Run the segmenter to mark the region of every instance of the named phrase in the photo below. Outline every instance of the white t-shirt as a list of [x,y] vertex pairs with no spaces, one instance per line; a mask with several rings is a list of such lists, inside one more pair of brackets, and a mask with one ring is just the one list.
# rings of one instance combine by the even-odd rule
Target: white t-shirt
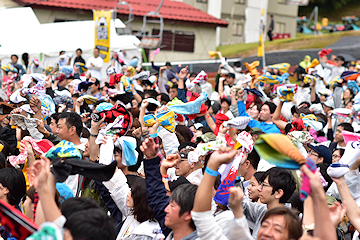
[[102,80],[101,71],[101,69],[103,65],[103,59],[100,57],[94,58],[96,57],[90,57],[88,60],[86,65],[89,70],[91,74],[91,76],[96,78],[100,81]]

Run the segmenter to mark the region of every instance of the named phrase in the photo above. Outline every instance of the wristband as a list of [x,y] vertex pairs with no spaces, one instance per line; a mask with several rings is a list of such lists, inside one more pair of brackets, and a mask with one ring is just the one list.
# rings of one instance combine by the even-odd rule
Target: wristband
[[99,135],[97,134],[92,134],[90,133],[91,138],[92,137],[96,137],[95,138]]
[[161,174],[162,177],[166,179],[168,179],[170,177],[166,174]]
[[205,119],[210,118],[211,118],[211,117],[210,113],[209,115],[205,117]]
[[134,95],[138,92],[136,91],[135,91],[131,94]]
[[211,176],[216,177],[218,176],[218,172],[209,168],[210,167],[206,167],[205,172],[206,173]]
[[154,134],[149,134],[149,138],[156,138],[157,137],[157,133],[152,133]]

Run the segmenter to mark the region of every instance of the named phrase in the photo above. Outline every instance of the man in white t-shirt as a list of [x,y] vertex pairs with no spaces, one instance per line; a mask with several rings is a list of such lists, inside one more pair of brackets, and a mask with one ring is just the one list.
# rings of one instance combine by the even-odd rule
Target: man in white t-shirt
[[99,49],[97,48],[95,48],[93,54],[94,52],[94,56],[89,58],[86,65],[90,72],[91,76],[97,79],[101,82],[102,79],[101,74],[101,69],[103,65],[103,60],[99,55]]

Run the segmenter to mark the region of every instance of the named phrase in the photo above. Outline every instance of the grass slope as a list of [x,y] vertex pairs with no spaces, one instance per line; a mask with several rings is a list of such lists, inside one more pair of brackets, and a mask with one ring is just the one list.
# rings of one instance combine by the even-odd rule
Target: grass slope
[[[283,39],[275,40],[271,42],[269,41],[265,42],[265,52],[280,50],[303,49],[324,48],[327,46],[336,42],[341,38],[347,36],[360,36],[360,31],[347,31],[345,32],[328,33],[321,35],[312,35],[300,34],[299,32],[295,38]],[[228,58],[239,57],[246,57],[251,56],[257,53],[258,43],[250,43],[246,44],[237,44],[220,46],[216,49],[221,52],[223,56]]]

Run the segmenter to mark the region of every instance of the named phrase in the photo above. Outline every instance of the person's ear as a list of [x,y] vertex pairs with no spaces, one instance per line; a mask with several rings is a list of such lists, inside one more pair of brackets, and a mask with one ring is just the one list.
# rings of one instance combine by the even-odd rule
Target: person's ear
[[283,190],[282,189],[278,189],[280,190],[275,191],[275,197],[276,199],[280,199],[284,194]]
[[193,169],[195,165],[194,164],[193,162],[191,165],[190,163],[190,168]]
[[181,216],[183,217],[185,221],[191,221],[192,218],[191,213],[192,212],[186,212]]
[[76,127],[74,126],[73,125],[70,129],[70,135],[72,135],[76,134]]
[[9,194],[9,189],[6,187],[4,187],[4,191],[2,192],[6,195]]

